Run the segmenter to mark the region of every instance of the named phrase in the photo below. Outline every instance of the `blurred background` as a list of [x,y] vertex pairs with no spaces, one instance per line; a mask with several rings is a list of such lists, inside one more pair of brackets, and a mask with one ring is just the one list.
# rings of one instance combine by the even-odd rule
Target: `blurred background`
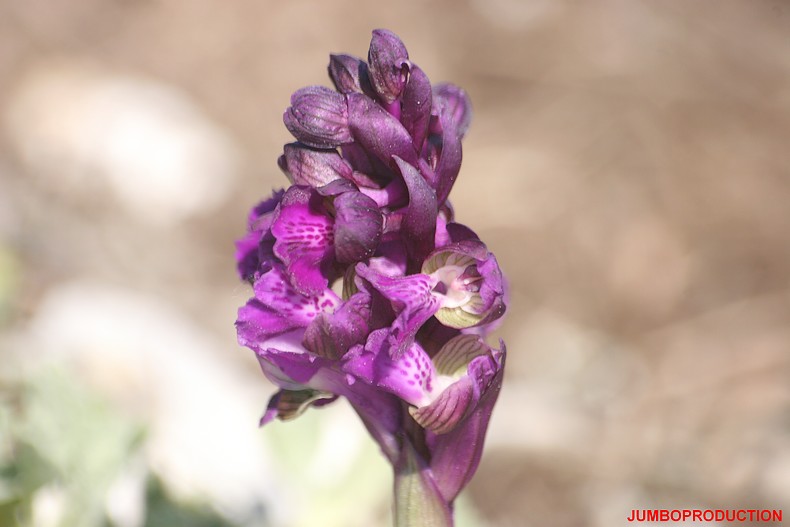
[[512,303],[502,334],[510,350],[507,375],[479,471],[459,505],[459,526],[623,526],[632,508],[783,508],[790,513],[790,4],[781,0],[721,1],[410,0],[388,5],[340,0],[323,1],[95,0],[0,2],[0,526],[178,526],[350,527],[387,526],[392,475],[377,450],[344,402],[259,431],[256,424],[272,391],[251,353],[235,343],[235,311],[251,294],[234,273],[233,249],[251,205],[287,182],[274,163],[289,135],[280,121],[291,92],[307,84],[327,84],[328,52],[366,54],[372,28],[387,27],[402,36],[413,58],[434,81],[453,81],[469,91],[476,114],[465,144],[463,168],[452,197],[460,220],[474,228],[497,255],[512,285]]

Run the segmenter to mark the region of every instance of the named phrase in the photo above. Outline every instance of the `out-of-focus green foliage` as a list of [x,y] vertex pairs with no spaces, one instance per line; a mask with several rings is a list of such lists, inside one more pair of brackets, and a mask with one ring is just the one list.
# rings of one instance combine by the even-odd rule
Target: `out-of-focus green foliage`
[[[144,430],[97,395],[79,384],[64,370],[50,369],[41,372],[22,386],[0,387],[0,525],[25,527],[37,525],[33,502],[44,499],[51,501],[50,510],[56,509],[46,520],[52,519],[58,527],[98,527],[112,524],[104,512],[108,488],[123,471],[141,446]],[[157,479],[152,477],[147,483],[145,525],[149,527],[224,527],[228,525],[207,507],[188,506],[172,502]]]
[[[303,492],[296,498],[300,501],[293,509],[295,514],[288,523],[288,527],[312,527],[318,525],[329,527],[347,527],[351,518],[358,522],[353,525],[363,526],[372,525],[375,519],[360,517],[361,513],[369,511],[371,502],[383,504],[382,516],[386,516],[392,477],[388,466],[375,444],[366,437],[357,445],[350,447],[342,441],[332,440],[331,426],[338,427],[338,421],[331,419],[336,407],[323,410],[311,410],[297,420],[270,425],[265,431],[267,441],[276,454],[282,468],[281,479],[286,488],[300,487]],[[353,421],[348,426],[362,426]],[[335,466],[334,462],[339,458],[344,459]]]
[[2,245],[0,243],[0,326],[4,323],[9,315],[11,302],[15,291],[18,285],[19,274],[19,266],[16,258],[14,254]]
[[149,483],[146,496],[146,512],[145,527],[231,527],[231,525],[219,517],[206,506],[177,504],[170,499],[162,486],[160,480],[152,479]]
[[108,487],[119,474],[140,442],[142,429],[97,396],[81,386],[63,370],[51,369],[41,372],[22,386],[7,393],[2,410],[4,434],[2,469],[4,494],[2,510],[6,521],[15,516],[18,525],[24,526],[33,521],[32,503],[38,493],[45,489],[57,498],[59,525],[68,526],[78,525],[88,527],[101,524],[104,520],[104,502]]

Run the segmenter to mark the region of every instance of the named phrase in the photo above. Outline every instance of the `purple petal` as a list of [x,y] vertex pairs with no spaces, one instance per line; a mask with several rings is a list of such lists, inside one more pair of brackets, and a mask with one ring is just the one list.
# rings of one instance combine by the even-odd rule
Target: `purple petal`
[[308,388],[320,390],[327,389],[322,377],[318,377],[319,371],[331,369],[332,361],[307,353],[301,345],[300,340],[305,331],[301,329],[274,337],[263,344],[262,349],[255,351],[258,361],[264,374],[271,382],[280,387],[289,390],[302,390]]
[[351,142],[352,138],[348,126],[348,110],[344,96],[328,88],[319,86],[311,86],[299,90],[291,96],[291,105],[284,114],[283,119],[285,125],[298,141],[316,148],[332,148]]
[[358,192],[358,188],[352,181],[345,179],[336,179],[323,186],[316,188],[317,193],[325,197],[336,197],[344,193],[351,192]]
[[433,360],[439,379],[458,378],[438,395],[430,404],[416,408],[410,408],[410,413],[420,426],[437,434],[447,433],[457,426],[462,419],[474,409],[480,398],[483,390],[487,387],[497,370],[497,365],[491,354],[491,350],[479,337],[472,335],[459,335],[445,344]]
[[236,242],[236,251],[237,271],[242,279],[252,281],[259,273],[266,272],[263,267],[264,261],[270,252],[270,247],[263,249],[261,245],[265,238],[269,236],[269,231],[273,215],[271,214],[282,199],[283,190],[273,192],[272,198],[261,202],[252,209],[248,218],[248,233]]
[[392,347],[391,352],[394,357],[400,357],[411,343],[420,327],[439,310],[439,300],[431,293],[436,281],[424,274],[419,274],[404,276],[386,276],[363,264],[357,264],[356,269],[357,275],[368,282],[377,291],[392,304],[396,317],[390,328],[389,339]]
[[470,124],[472,116],[472,112],[471,103],[465,91],[459,87],[448,83],[441,83],[433,86],[433,102],[437,113],[444,124],[445,129],[450,128],[454,129],[456,134],[462,138],[465,134]]
[[387,103],[391,103],[401,95],[407,82],[409,71],[408,53],[402,41],[392,32],[382,29],[378,29],[373,31],[368,57],[370,76],[371,81],[380,98]]
[[239,344],[246,346],[254,350],[259,349],[266,340],[275,335],[287,332],[299,327],[300,323],[279,310],[271,307],[257,298],[253,298],[239,309],[236,324],[238,340]]
[[401,357],[391,358],[390,330],[385,328],[372,332],[365,345],[353,347],[344,360],[343,370],[364,382],[383,389],[414,405],[423,405],[427,403],[433,386],[435,372],[430,358],[417,343],[412,343]]
[[334,150],[324,150],[314,149],[299,143],[292,143],[284,146],[284,153],[277,162],[281,168],[288,176],[290,181],[296,185],[303,185],[315,187],[323,186],[335,180],[351,178],[353,170],[349,164]]
[[482,390],[482,395],[478,403],[471,413],[450,432],[443,434],[426,433],[427,444],[431,454],[430,466],[442,495],[449,501],[453,501],[471,479],[480,463],[486,433],[493,408],[500,391],[504,373],[505,353],[504,343],[501,342],[501,352],[495,350],[494,355],[498,368],[494,376]]
[[420,262],[429,254],[433,247],[438,209],[436,195],[415,167],[399,158],[395,158],[408,189],[409,195],[409,204],[406,209],[403,227],[403,233],[408,244],[413,260]]
[[413,164],[417,164],[417,153],[413,144],[412,138],[399,120],[391,115],[367,96],[360,94],[354,93],[348,95],[348,117],[349,127],[355,141],[369,153],[389,167],[395,168],[392,157],[397,156]]
[[490,252],[487,257],[482,263],[477,266],[478,271],[483,278],[480,290],[480,295],[483,302],[481,308],[488,314],[480,324],[489,323],[501,317],[504,313],[506,307],[505,302],[506,287],[503,276],[495,256]]
[[452,243],[468,240],[479,240],[477,234],[468,227],[462,224],[454,222],[449,222],[446,227]]
[[256,351],[264,349],[268,340],[279,334],[301,327],[306,327],[319,314],[325,312],[333,312],[340,303],[340,299],[330,290],[325,290],[321,294],[310,297],[299,294],[291,285],[280,267],[274,267],[259,278],[254,285],[254,298],[239,310],[239,316],[236,323],[239,343]]
[[354,143],[350,143],[342,146],[340,149],[343,159],[347,162],[357,171],[367,174],[374,174],[376,171],[373,163],[370,157],[364,148],[358,144]]
[[385,186],[395,177],[395,173],[386,163],[371,155],[360,144],[352,143],[343,146],[340,150],[343,157],[354,169],[351,179],[360,187],[373,188],[377,189]]
[[427,135],[431,114],[432,96],[432,89],[429,79],[419,67],[412,65],[409,80],[404,92],[402,102],[401,121],[406,129],[412,135],[414,147],[420,152]]
[[373,89],[370,82],[367,64],[359,58],[345,54],[330,54],[330,62],[328,68],[329,74],[336,88],[339,92],[344,94],[353,93],[364,93],[373,97]]
[[344,302],[331,314],[325,313],[319,314],[313,322],[306,329],[303,341],[305,348],[319,356],[329,358],[341,358],[352,346],[363,343],[366,339],[369,331],[370,309],[370,296],[364,292],[358,292]]
[[291,187],[285,194],[279,208],[279,212],[270,229],[275,238],[274,252],[287,267],[292,284],[300,292],[307,295],[317,295],[328,287],[328,278],[333,258],[333,221],[322,209],[321,196],[313,190],[300,187]]
[[394,464],[398,457],[402,435],[402,402],[395,396],[371,386],[356,381],[346,395],[351,405],[360,417],[371,436],[378,444],[389,461]]
[[335,198],[334,205],[336,212],[334,229],[335,251],[337,260],[342,263],[350,263],[360,261],[373,255],[381,237],[383,224],[383,218],[375,201],[359,192],[346,192]]

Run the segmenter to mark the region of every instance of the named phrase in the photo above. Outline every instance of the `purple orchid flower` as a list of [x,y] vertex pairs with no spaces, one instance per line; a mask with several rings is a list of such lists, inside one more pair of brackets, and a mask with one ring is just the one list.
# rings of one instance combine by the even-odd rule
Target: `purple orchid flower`
[[252,284],[254,295],[238,312],[238,341],[255,352],[264,375],[280,389],[270,401],[261,423],[295,418],[310,407],[320,407],[346,397],[393,466],[395,476],[396,526],[452,525],[452,503],[472,477],[480,461],[487,426],[502,383],[506,347],[492,348],[483,339],[506,310],[506,284],[495,257],[472,230],[455,222],[448,197],[461,168],[461,142],[470,124],[471,108],[466,92],[450,84],[432,85],[427,76],[410,58],[403,42],[391,31],[375,30],[366,61],[349,55],[331,55],[328,72],[337,91],[324,87],[308,87],[295,92],[282,120],[297,141],[286,145],[278,163],[292,185],[252,208],[246,235],[237,242],[236,258],[239,275]]

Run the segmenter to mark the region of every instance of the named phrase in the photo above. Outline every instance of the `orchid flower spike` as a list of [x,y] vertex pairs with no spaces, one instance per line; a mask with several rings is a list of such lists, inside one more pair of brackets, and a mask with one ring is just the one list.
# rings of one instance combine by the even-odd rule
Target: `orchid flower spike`
[[260,423],[293,419],[311,407],[323,407],[342,397],[348,400],[394,468],[396,526],[453,526],[453,502],[473,475],[480,461],[486,430],[503,380],[506,350],[489,346],[485,339],[507,308],[506,282],[494,255],[470,228],[455,222],[448,197],[461,169],[462,140],[470,126],[472,111],[466,92],[452,84],[433,84],[411,59],[401,39],[389,30],[374,30],[366,61],[347,54],[330,54],[328,71],[335,89],[313,85],[294,92],[282,120],[296,141],[285,145],[278,163],[291,185],[254,206],[247,220],[247,232],[235,245],[238,276],[252,285],[253,296],[239,311],[236,325],[239,343],[254,351],[265,377],[280,389],[271,399]]

